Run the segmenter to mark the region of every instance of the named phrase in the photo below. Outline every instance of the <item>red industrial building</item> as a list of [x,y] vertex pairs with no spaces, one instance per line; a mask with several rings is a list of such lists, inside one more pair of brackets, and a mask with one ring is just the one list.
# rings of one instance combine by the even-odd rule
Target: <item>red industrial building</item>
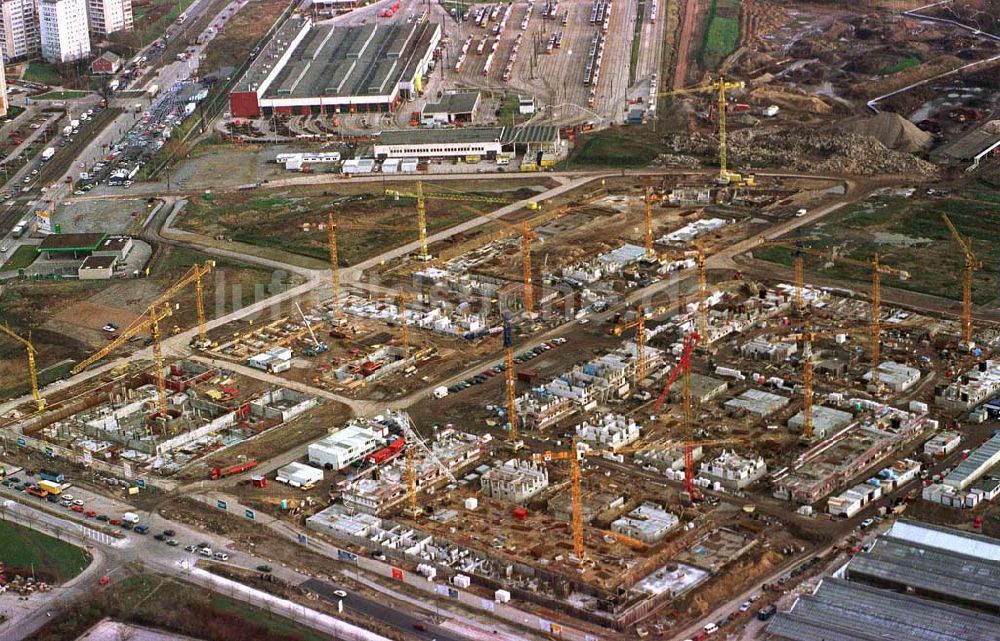
[[391,112],[408,96],[422,93],[422,81],[441,38],[441,26],[435,23],[423,22],[338,26],[316,24],[309,18],[294,15],[281,27],[230,93],[230,111],[233,118],[257,118],[274,114],[310,115],[368,112]]

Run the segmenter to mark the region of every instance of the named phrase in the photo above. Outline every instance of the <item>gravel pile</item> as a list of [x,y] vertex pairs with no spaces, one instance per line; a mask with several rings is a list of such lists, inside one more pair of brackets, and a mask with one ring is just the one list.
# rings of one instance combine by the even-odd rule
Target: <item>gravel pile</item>
[[[891,150],[874,138],[855,134],[804,130],[763,133],[751,130],[744,130],[730,134],[728,153],[732,169],[771,168],[805,172],[823,172],[862,175],[895,174],[936,175],[937,166],[907,153]],[[665,150],[661,157],[673,155],[690,156],[716,156],[719,150],[716,137],[696,133],[670,136],[664,140]]]
[[835,129],[839,132],[873,137],[890,149],[910,153],[914,153],[926,150],[932,143],[932,135],[922,130],[905,118],[897,114],[889,112],[883,112],[875,116],[852,118],[839,123]]

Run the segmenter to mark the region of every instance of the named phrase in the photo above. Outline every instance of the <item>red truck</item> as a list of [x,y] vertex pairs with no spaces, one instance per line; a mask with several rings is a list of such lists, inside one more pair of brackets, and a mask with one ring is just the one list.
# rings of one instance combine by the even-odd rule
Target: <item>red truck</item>
[[259,464],[257,460],[251,460],[251,461],[226,468],[216,467],[212,468],[209,475],[209,480],[216,480],[247,471],[254,468]]

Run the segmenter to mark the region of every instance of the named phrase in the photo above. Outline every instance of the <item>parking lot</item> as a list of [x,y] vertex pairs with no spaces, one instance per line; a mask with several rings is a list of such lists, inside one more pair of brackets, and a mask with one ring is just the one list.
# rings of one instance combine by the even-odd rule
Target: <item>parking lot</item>
[[[506,362],[502,361],[484,370],[480,374],[458,381],[447,388],[450,394],[458,393],[473,386],[483,384],[488,380],[506,371],[507,367]],[[532,349],[520,352],[513,359],[515,364],[521,364],[529,361],[552,349],[564,344],[567,339],[561,337],[557,337],[542,344]]]

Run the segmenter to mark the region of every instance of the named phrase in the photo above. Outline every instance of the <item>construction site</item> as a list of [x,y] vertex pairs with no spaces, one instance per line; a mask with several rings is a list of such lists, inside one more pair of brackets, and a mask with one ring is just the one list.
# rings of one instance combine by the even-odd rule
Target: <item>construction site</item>
[[[725,625],[787,641],[813,641],[826,620],[854,629],[834,610],[852,599],[933,615],[936,606],[909,602],[944,589],[951,605],[995,612],[995,599],[951,587],[950,563],[994,567],[1000,522],[1000,318],[997,314],[998,59],[1000,38],[936,8],[785,7],[770,2],[561,1],[482,5],[381,3],[321,21],[292,10],[229,97],[247,126],[289,158],[234,143],[233,117],[215,142],[239,160],[195,154],[177,171],[194,176],[220,162],[237,165],[239,184],[186,183],[183,197],[173,196],[163,238],[295,275],[294,286],[227,314],[205,311],[215,261],[197,262],[123,322],[108,322],[107,339],[90,357],[66,363],[71,382],[41,383],[32,334],[0,325],[16,349],[27,390],[2,411],[3,438],[40,455],[195,496],[214,532],[243,513],[249,548],[271,535],[364,573],[539,639],[705,638]],[[899,623],[865,612],[886,635]],[[647,150],[650,157],[621,163],[602,160]],[[946,573],[949,585],[933,587],[923,571]],[[963,613],[976,631],[991,623]]]

